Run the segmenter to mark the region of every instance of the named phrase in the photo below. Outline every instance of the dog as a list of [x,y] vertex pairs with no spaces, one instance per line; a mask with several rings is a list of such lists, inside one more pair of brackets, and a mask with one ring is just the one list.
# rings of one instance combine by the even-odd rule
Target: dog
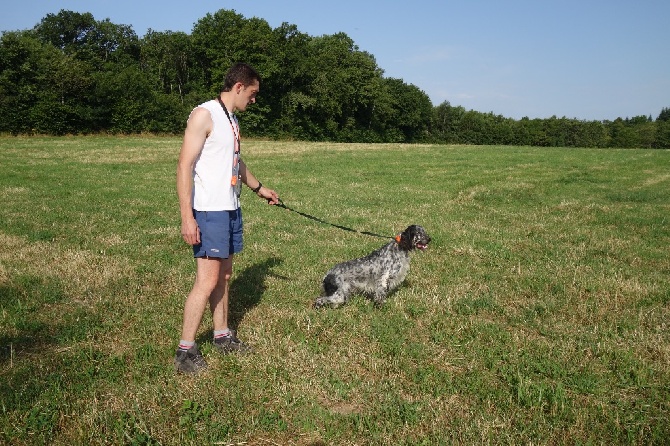
[[417,248],[422,251],[426,249],[431,239],[422,226],[412,225],[407,228],[392,241],[364,257],[337,264],[327,272],[322,281],[322,293],[313,304],[316,309],[328,305],[335,308],[347,302],[352,295],[358,293],[365,294],[373,300],[376,306],[381,306],[389,295],[399,287],[406,277],[410,268],[410,252]]

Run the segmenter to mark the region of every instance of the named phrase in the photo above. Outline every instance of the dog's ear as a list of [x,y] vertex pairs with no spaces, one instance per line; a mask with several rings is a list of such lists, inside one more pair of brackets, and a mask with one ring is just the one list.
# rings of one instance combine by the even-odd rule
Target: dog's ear
[[411,225],[404,230],[400,238],[399,245],[401,249],[409,251],[413,248],[413,243],[416,232],[416,225]]

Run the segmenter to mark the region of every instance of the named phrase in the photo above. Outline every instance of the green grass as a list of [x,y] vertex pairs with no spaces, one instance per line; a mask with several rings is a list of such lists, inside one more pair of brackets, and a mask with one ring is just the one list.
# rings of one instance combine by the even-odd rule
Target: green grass
[[266,444],[299,445],[580,444],[664,444],[670,436],[670,151],[634,150],[537,149],[525,147],[466,147],[423,145],[357,145],[250,141],[245,144],[246,161],[263,183],[276,189],[288,206],[337,224],[391,236],[413,223],[424,225],[434,240],[427,252],[414,254],[407,282],[378,310],[361,296],[338,310],[312,310],[322,274],[334,263],[368,253],[384,241],[334,228],[268,205],[244,191],[245,251],[236,258],[231,307],[232,321],[257,352],[249,356],[217,356],[209,344],[211,318],[206,316],[198,338],[211,368],[200,377],[175,376],[171,365],[180,330],[183,301],[193,282],[194,262],[181,238],[174,180],[180,138],[138,137],[0,138],[0,444]]

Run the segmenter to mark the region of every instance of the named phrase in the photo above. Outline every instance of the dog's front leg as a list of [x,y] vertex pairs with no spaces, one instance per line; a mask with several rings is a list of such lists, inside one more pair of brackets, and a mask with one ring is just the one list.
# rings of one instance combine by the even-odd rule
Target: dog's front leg
[[379,286],[375,291],[373,301],[376,307],[380,307],[384,304],[389,293],[388,287],[386,286]]
[[317,309],[327,305],[331,306],[332,308],[336,308],[345,303],[346,301],[346,295],[339,290],[329,296],[321,296],[316,299],[313,307]]

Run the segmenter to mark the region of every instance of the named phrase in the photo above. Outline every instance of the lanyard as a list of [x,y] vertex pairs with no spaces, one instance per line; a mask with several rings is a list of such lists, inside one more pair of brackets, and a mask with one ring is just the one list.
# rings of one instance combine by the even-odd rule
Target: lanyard
[[236,142],[237,146],[236,149],[236,153],[239,153],[240,138],[239,127],[239,123],[238,125],[234,125],[229,113],[225,105],[222,100],[218,96],[217,99],[223,110],[231,126]]
[[220,97],[216,97],[226,115],[230,124],[234,137],[234,152],[232,174],[231,179],[231,183],[238,197],[241,195],[241,180],[239,170],[240,148],[240,139],[239,124],[235,126],[227,109]]

